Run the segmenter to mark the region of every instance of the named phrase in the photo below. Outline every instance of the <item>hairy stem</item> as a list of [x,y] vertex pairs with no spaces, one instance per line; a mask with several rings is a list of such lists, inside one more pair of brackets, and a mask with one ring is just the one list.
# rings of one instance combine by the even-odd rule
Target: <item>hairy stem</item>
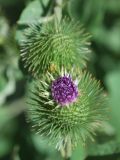
[[55,17],[56,18],[58,22],[60,22],[62,17],[62,6],[63,0],[56,0],[56,5],[54,9]]
[[70,160],[71,155],[72,151],[71,140],[69,136],[66,136],[62,145],[61,149],[60,150],[61,154],[64,159],[65,160]]

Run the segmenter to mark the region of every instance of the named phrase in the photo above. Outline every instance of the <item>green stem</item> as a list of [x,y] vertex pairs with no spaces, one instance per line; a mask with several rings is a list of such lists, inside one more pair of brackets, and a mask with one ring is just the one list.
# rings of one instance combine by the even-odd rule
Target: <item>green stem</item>
[[56,19],[57,17],[57,21],[60,22],[62,17],[62,6],[63,0],[56,0],[56,5],[54,9],[55,17]]
[[72,152],[71,139],[69,136],[66,136],[64,140],[63,144],[60,151],[62,156],[64,160],[70,160],[70,159]]
[[55,1],[54,14],[55,18],[54,19],[55,24],[56,32],[60,32],[59,31],[58,28],[59,30],[58,26],[61,21],[62,17],[62,6],[63,0],[57,0]]

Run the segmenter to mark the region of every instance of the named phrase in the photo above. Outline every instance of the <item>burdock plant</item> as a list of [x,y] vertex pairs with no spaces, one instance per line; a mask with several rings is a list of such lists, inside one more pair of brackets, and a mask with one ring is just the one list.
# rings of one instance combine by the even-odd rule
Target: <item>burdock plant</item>
[[21,48],[21,55],[24,65],[28,70],[33,77],[34,77],[32,89],[30,91],[28,101],[27,99],[28,107],[26,112],[28,121],[36,133],[43,136],[48,138],[51,143],[55,145],[57,149],[61,151],[62,155],[65,160],[71,156],[72,150],[76,145],[80,143],[85,144],[88,139],[93,140],[95,134],[98,127],[102,127],[102,123],[105,119],[106,109],[106,99],[103,90],[100,86],[100,83],[91,76],[87,71],[83,71],[83,68],[86,64],[86,60],[88,59],[89,47],[88,49],[89,41],[89,34],[86,34],[83,28],[79,24],[74,22],[75,21],[70,22],[66,19],[58,21],[56,19],[41,26],[39,24],[30,26],[26,33],[26,40],[22,43]]

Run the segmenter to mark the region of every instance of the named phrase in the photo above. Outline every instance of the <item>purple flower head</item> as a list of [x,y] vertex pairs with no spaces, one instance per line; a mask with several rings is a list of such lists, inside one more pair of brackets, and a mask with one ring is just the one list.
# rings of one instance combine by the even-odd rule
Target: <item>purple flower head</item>
[[66,105],[67,105],[75,101],[78,95],[78,88],[74,81],[72,80],[70,76],[65,76],[65,75],[62,77],[60,77],[53,81],[52,84],[51,90],[52,92],[52,96],[55,101],[59,104],[63,106]]

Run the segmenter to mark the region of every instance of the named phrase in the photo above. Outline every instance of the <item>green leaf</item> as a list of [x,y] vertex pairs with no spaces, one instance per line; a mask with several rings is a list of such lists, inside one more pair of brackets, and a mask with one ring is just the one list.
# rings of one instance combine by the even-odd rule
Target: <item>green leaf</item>
[[97,143],[95,144],[91,144],[93,145],[89,146],[88,151],[88,155],[91,156],[102,156],[115,154],[120,153],[120,141],[116,140],[111,140],[113,141],[109,141],[107,142],[102,144],[98,144]]
[[104,4],[104,0],[99,1],[95,0],[88,0],[90,1],[84,0],[70,0],[68,4],[68,11],[70,16],[74,19],[79,20],[85,23],[89,23],[90,26],[93,23],[98,24],[96,23],[100,23],[103,17],[105,5]]
[[[42,0],[36,0],[32,2],[28,4],[28,5],[23,11],[18,22],[19,25],[26,25],[33,24],[40,21],[40,17],[41,17],[44,11],[44,9],[42,5]],[[48,4],[49,0],[44,0],[43,3],[44,1],[44,6],[46,6]]]
[[44,8],[48,5],[49,1],[50,0],[35,0],[31,2],[27,5],[27,6],[23,11],[21,15],[19,20],[18,21],[18,28],[16,32],[16,36],[15,37],[18,42],[19,43],[24,40],[25,40],[25,34],[24,36],[25,29],[29,26],[27,25],[35,24],[41,22],[41,16],[42,16],[44,12]]
[[88,143],[86,151],[88,156],[103,156],[112,154],[117,153],[119,153],[120,151],[120,141],[116,138],[115,134],[115,130],[114,130],[113,126],[109,125],[111,124],[107,122],[105,122],[102,124],[102,128],[99,129],[97,134],[95,138],[95,142],[93,143],[94,142],[90,142]]
[[[3,15],[2,17],[0,12],[0,44],[0,45],[4,45],[2,44],[6,43],[6,39],[8,38],[9,28],[8,22],[7,21],[5,17]],[[1,53],[0,52],[0,54],[1,54]]]
[[6,85],[6,81],[5,77],[1,74],[0,75],[0,92],[4,89]]
[[110,98],[109,97],[109,102],[111,109],[111,117],[110,121],[111,123],[115,128],[117,132],[117,134],[120,140],[120,88],[119,90],[120,82],[120,71],[118,71],[116,70],[111,72],[106,76],[105,81],[109,92]]
[[[73,1],[75,0],[70,0],[68,4],[68,10],[69,14],[72,18],[73,19],[77,19],[75,20],[80,21],[85,24],[88,29],[92,34],[93,35],[93,39],[100,44],[100,43],[107,48],[113,52],[113,54],[120,54],[120,25],[119,20],[117,17],[119,14],[118,10],[120,5],[119,6],[119,2],[116,0],[111,0],[108,5],[107,1],[103,0],[99,1],[95,0],[88,0],[90,1],[84,0],[79,0]],[[108,18],[110,15],[110,19]]]
[[[109,97],[110,115],[110,122],[115,129],[116,137],[114,134],[108,135],[109,132],[115,132],[111,130],[112,128],[111,129],[107,127],[106,130],[108,133],[107,132],[106,136],[101,134],[102,135],[98,136],[98,141],[95,142],[97,143],[91,144],[89,145],[87,149],[88,155],[91,156],[100,156],[116,154],[120,153],[120,119],[119,120],[120,112],[120,90],[117,88],[119,88],[120,80],[120,74],[119,70],[117,70],[109,72],[105,78],[105,80],[109,93]],[[101,140],[102,138],[102,142]]]
[[106,46],[108,46],[108,47],[112,52],[113,50],[114,55],[115,53],[120,54],[120,23],[116,24],[112,29],[112,30],[109,31],[108,34],[107,33],[105,37],[107,37],[107,39],[103,42],[105,43],[106,41]]

